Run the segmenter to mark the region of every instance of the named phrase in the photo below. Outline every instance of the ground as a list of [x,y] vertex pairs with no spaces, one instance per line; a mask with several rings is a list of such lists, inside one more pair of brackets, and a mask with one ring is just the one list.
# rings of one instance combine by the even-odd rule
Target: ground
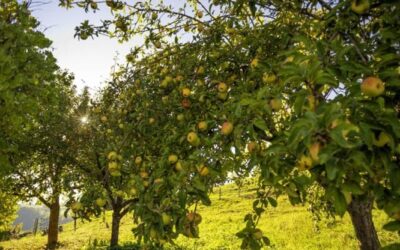
[[[278,249],[297,250],[301,249],[314,250],[320,249],[327,250],[353,250],[359,247],[349,218],[347,214],[342,218],[337,217],[334,221],[325,219],[319,222],[313,222],[311,213],[307,209],[308,205],[292,207],[286,198],[279,199],[277,208],[269,207],[260,221],[260,227],[271,240],[272,246],[266,249]],[[177,242],[177,246],[168,246],[167,249],[198,250],[235,250],[240,249],[240,241],[234,234],[244,227],[243,216],[250,211],[254,197],[251,191],[242,192],[240,198],[236,185],[230,184],[222,188],[222,195],[220,200],[218,189],[212,196],[212,206],[208,207],[200,206],[200,213],[203,217],[203,221],[200,227],[200,238],[196,240],[180,237]],[[64,225],[64,230],[59,236],[61,245],[60,249],[70,250],[79,249],[104,249],[110,236],[110,230],[103,221],[102,217],[89,222],[78,221],[77,230],[74,232],[72,223]],[[374,219],[382,245],[388,250],[400,249],[400,235],[382,230],[382,225],[388,221],[388,217],[380,211],[374,211]],[[42,249],[46,242],[46,236],[32,236],[17,240],[0,242],[0,248],[9,249],[33,250]],[[127,215],[122,222],[120,234],[120,241],[122,245],[129,245],[136,241],[131,233],[132,223],[131,215]],[[111,216],[107,212],[105,221],[111,226]]]

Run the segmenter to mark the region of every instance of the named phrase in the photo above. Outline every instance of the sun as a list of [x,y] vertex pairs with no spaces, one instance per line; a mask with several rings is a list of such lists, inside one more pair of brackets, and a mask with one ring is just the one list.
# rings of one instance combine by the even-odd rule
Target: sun
[[88,117],[86,116],[84,116],[80,118],[81,123],[83,124],[87,124],[88,122]]

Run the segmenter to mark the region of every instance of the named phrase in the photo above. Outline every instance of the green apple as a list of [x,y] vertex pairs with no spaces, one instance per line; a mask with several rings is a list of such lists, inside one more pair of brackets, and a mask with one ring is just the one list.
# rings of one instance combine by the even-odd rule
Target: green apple
[[170,215],[166,213],[162,213],[162,220],[164,225],[168,225],[171,224],[172,220],[171,216]]
[[198,169],[200,176],[207,176],[209,174],[209,170],[208,167],[203,164],[199,164],[201,165],[198,167]]
[[107,155],[108,160],[113,161],[117,160],[118,156],[117,152],[113,151],[111,151],[110,153],[109,151],[108,157]]
[[96,201],[96,205],[100,207],[104,207],[106,204],[106,200],[101,198],[97,198]]
[[136,165],[140,165],[142,162],[142,157],[141,156],[137,156],[135,159],[135,163]]
[[275,98],[274,98],[270,100],[270,103],[269,103],[272,110],[277,111],[281,109],[282,107],[282,103],[281,99]]
[[261,230],[259,229],[255,229],[255,230],[252,235],[254,239],[259,240],[261,240],[263,236],[263,234]]
[[218,91],[218,92],[222,93],[226,93],[228,90],[228,85],[226,83],[222,82],[220,82],[217,87]]
[[353,0],[351,6],[352,11],[358,14],[362,14],[366,12],[370,7],[370,5],[369,0]]

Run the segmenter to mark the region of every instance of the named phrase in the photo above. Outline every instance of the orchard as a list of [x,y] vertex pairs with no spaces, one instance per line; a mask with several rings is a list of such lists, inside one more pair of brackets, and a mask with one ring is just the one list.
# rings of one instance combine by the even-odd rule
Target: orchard
[[[342,217],[349,214],[361,250],[381,249],[381,244],[373,221],[372,210],[381,210],[390,218],[383,229],[400,234],[400,5],[397,1],[367,0],[328,1],[322,0],[215,0],[211,1],[187,0],[177,5],[156,1],[125,1],[60,0],[60,8],[80,8],[93,13],[103,8],[112,12],[112,18],[93,24],[85,20],[76,30],[75,36],[83,42],[105,35],[122,42],[129,42],[140,36],[146,41],[126,55],[126,63],[118,66],[103,89],[93,98],[85,91],[78,96],[71,87],[72,78],[68,73],[59,71],[49,52],[37,48],[36,41],[45,49],[48,42],[43,36],[30,41],[20,38],[22,58],[37,53],[33,66],[45,64],[40,70],[13,72],[28,80],[10,83],[35,95],[27,95],[1,82],[0,97],[0,110],[5,110],[0,122],[0,162],[5,181],[11,183],[9,192],[23,200],[35,197],[55,212],[60,214],[60,196],[67,197],[65,214],[77,219],[90,220],[109,210],[112,214],[110,245],[112,249],[118,246],[121,218],[132,216],[132,233],[144,249],[161,249],[174,243],[180,235],[190,238],[202,237],[199,225],[206,222],[198,210],[198,206],[213,206],[210,197],[215,188],[232,180],[232,174],[256,179],[255,195],[236,237],[241,238],[241,249],[263,249],[275,241],[259,228],[259,220],[268,220],[264,213],[268,207],[279,207],[280,197],[287,197],[292,205],[310,204],[317,212]],[[10,0],[0,11],[2,29],[18,25],[21,30],[34,30],[34,22],[25,6]],[[20,98],[29,108],[32,124],[19,128],[23,123],[20,107],[9,101],[10,95]],[[50,215],[48,248],[54,249],[57,244],[57,219],[52,221]],[[9,65],[5,54],[0,75],[6,80]],[[30,22],[18,21],[25,15]],[[32,144],[28,138],[36,138]]]

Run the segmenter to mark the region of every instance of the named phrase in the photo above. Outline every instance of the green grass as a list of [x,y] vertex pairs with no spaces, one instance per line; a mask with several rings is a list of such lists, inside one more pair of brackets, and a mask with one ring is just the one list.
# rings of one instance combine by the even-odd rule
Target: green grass
[[[277,208],[268,208],[260,221],[260,227],[270,239],[273,245],[267,249],[291,249],[296,250],[303,249],[307,250],[328,249],[352,250],[359,248],[348,214],[342,218],[338,218],[334,221],[330,220],[324,220],[318,223],[318,231],[312,216],[305,206],[292,207],[286,199],[281,198]],[[177,241],[177,247],[167,246],[171,249],[210,250],[238,250],[241,242],[234,234],[244,227],[243,216],[250,211],[253,199],[253,193],[244,191],[240,198],[234,185],[226,185],[222,190],[222,200],[218,199],[218,193],[210,195],[213,203],[210,207],[201,206],[198,208],[203,217],[203,221],[200,227],[200,239],[189,239],[182,236]],[[97,241],[102,245],[106,245],[110,235],[110,230],[100,217],[90,222],[78,222],[78,228],[74,232],[72,223],[64,225],[64,232],[60,233],[59,237],[61,245],[60,249],[88,249],[89,242]],[[0,248],[9,249],[27,249],[31,250],[42,249],[46,242],[46,236],[31,236],[18,240],[0,242]],[[374,211],[374,221],[383,247],[395,243],[400,243],[400,236],[394,233],[387,232],[382,230],[382,225],[388,221],[388,217],[380,211]],[[131,216],[127,215],[122,222],[120,233],[120,244],[131,246],[135,241],[131,232],[132,225]],[[400,249],[400,244],[385,248],[389,250]],[[111,225],[110,213],[106,215],[106,221]]]

